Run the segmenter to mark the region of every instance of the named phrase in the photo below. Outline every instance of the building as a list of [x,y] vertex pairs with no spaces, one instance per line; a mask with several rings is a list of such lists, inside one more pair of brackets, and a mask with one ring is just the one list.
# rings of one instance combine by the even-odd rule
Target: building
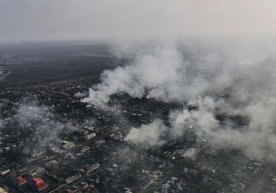
[[16,184],[20,186],[26,183],[26,179],[24,177],[20,176],[16,177]]
[[39,177],[35,178],[32,178],[30,182],[31,186],[35,188],[36,190],[40,191],[46,188],[48,185],[44,183],[43,179]]
[[100,164],[96,163],[98,164],[94,164],[88,167],[87,168],[87,173],[90,173],[100,168]]
[[105,143],[105,140],[104,139],[101,139],[96,141],[95,142],[96,145],[101,145]]
[[85,139],[88,140],[90,140],[96,137],[96,133],[91,133],[86,135],[85,134]]
[[0,193],[9,193],[7,191],[0,187]]
[[74,176],[70,176],[65,179],[65,181],[67,184],[71,183],[76,180],[81,178],[81,175],[72,175]]
[[9,173],[10,171],[10,169],[9,168],[5,166],[1,166],[0,169],[0,175],[3,176]]
[[70,149],[74,147],[76,145],[74,143],[64,140],[62,140],[61,144],[63,148],[67,150],[68,149]]

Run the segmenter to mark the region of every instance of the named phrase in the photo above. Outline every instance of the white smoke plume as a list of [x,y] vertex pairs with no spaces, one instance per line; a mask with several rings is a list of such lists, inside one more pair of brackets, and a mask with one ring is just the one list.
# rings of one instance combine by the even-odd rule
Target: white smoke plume
[[161,135],[163,135],[166,130],[166,128],[163,124],[161,120],[155,120],[155,121],[147,125],[141,125],[141,127],[137,129],[138,128],[131,128],[131,129],[128,134],[125,138],[125,140],[135,144],[142,144],[152,146],[156,146],[164,144],[164,141],[161,140]]
[[[165,143],[162,135],[169,135],[169,138],[178,138],[182,136],[187,128],[194,128],[198,136],[206,138],[211,145],[239,148],[249,155],[259,158],[274,158],[276,154],[275,144],[276,140],[276,130],[274,118],[276,111],[275,105],[276,97],[276,62],[274,41],[250,41],[244,40],[239,42],[223,41],[215,43],[211,41],[195,42],[190,42],[183,44],[158,44],[130,49],[129,56],[133,57],[133,61],[126,66],[103,72],[100,83],[90,90],[89,97],[82,100],[99,108],[107,106],[112,94],[123,92],[133,97],[145,97],[168,102],[177,102],[181,104],[190,100],[196,101],[199,111],[189,111],[185,109],[181,111],[171,112],[170,119],[170,127],[160,126],[160,120],[148,125],[143,125],[139,128],[132,128],[125,140],[135,143],[144,143],[148,145],[161,145]],[[249,118],[249,124],[245,127],[235,128],[231,122],[222,125],[216,117],[217,113],[225,113],[231,115],[239,115]],[[128,55],[124,48],[123,56]]]
[[[159,119],[148,125],[143,125],[139,128],[132,128],[126,137],[125,140],[135,144],[150,146],[157,146],[165,144],[166,140],[177,139],[183,136],[188,129],[192,129],[197,135],[199,137],[207,140],[210,146],[225,148],[223,147],[237,148],[243,151],[247,155],[259,159],[264,159],[275,160],[276,155],[276,151],[275,147],[276,143],[276,136],[275,119],[276,107],[275,109],[276,100],[272,99],[265,103],[252,104],[244,109],[241,113],[244,115],[249,116],[251,121],[247,127],[235,129],[228,124],[224,125],[220,125],[220,123],[216,118],[214,113],[215,105],[211,98],[207,98],[198,100],[199,109],[195,111],[189,111],[185,109],[182,111],[177,111],[171,112],[170,119],[171,127],[165,126]],[[269,109],[268,104],[274,107]]]
[[[272,99],[266,102],[262,102],[254,104],[253,103],[243,109],[244,110],[239,109],[238,111],[232,110],[231,113],[241,113],[245,116],[249,116],[250,120],[249,125],[242,128],[233,128],[231,124],[221,125],[215,117],[214,110],[214,106],[210,106],[205,102],[212,99],[204,99],[199,105],[199,111],[190,111],[184,110],[181,112],[173,112],[171,115],[171,122],[172,128],[166,128],[175,133],[178,138],[188,127],[192,126],[195,130],[198,136],[202,137],[208,140],[209,144],[214,146],[238,148],[240,149],[249,156],[261,159],[266,158],[275,160],[276,152],[275,145],[276,139],[275,130],[276,132],[275,123],[275,99]],[[266,105],[271,105],[274,107],[269,107]]]
[[90,89],[88,98],[83,99],[83,101],[99,107],[104,105],[109,102],[111,95],[118,92],[124,92],[133,97],[141,97],[145,96],[166,101],[180,101],[192,99],[196,97],[201,96],[207,92],[219,92],[229,88],[233,90],[231,94],[237,95],[238,99],[245,101],[252,97],[252,92],[255,94],[262,90],[267,91],[272,89],[273,84],[266,84],[266,81],[275,81],[275,67],[274,63],[275,59],[273,55],[275,49],[273,44],[264,45],[249,44],[246,42],[248,46],[243,48],[240,44],[235,45],[223,46],[219,44],[215,45],[209,44],[196,46],[192,44],[186,45],[183,47],[172,44],[168,45],[158,45],[144,47],[143,51],[138,47],[137,52],[133,57],[133,61],[130,65],[123,67],[119,67],[114,70],[108,70],[103,72],[101,78],[101,83]]
[[[101,106],[106,104],[110,100],[110,96],[115,93],[120,92],[127,92],[130,96],[142,98],[145,94],[149,97],[159,97],[165,99],[172,95],[167,95],[168,92],[175,92],[176,95],[178,90],[172,90],[174,89],[173,85],[179,83],[179,78],[181,77],[178,70],[182,70],[181,67],[181,55],[173,48],[167,47],[169,48],[154,48],[153,53],[146,54],[142,56],[137,56],[134,60],[133,65],[124,67],[119,67],[112,71],[104,71],[102,75],[102,83],[97,85],[95,89],[90,89],[89,93],[89,97],[82,100],[85,102],[91,103],[96,106]],[[145,92],[149,89],[149,93]]]
[[44,148],[50,144],[53,143],[58,142],[59,140],[58,136],[65,127],[68,129],[72,129],[73,126],[69,124],[65,124],[57,120],[57,118],[52,114],[50,109],[48,107],[39,105],[34,102],[35,103],[29,104],[21,104],[18,109],[17,114],[13,117],[16,119],[21,128],[30,128],[34,129],[34,133],[32,133],[31,144],[32,142],[33,149],[35,152],[36,148]]

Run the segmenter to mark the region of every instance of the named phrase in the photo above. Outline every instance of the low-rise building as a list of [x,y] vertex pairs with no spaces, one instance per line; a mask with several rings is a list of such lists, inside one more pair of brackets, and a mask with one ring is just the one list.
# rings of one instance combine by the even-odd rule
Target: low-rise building
[[100,168],[100,164],[96,163],[98,164],[94,164],[88,167],[87,168],[87,173],[90,173]]
[[5,166],[1,166],[0,168],[0,172],[1,176],[3,176],[9,173],[10,171],[10,169],[9,168]]
[[25,178],[21,176],[17,176],[16,179],[16,184],[20,186],[26,183],[27,182]]

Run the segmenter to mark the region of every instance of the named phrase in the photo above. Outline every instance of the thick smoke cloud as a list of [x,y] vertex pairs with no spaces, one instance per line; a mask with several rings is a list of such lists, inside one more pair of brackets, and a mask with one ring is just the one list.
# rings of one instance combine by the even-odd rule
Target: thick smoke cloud
[[166,128],[163,124],[161,120],[157,120],[148,125],[141,125],[141,127],[139,129],[135,128],[131,128],[130,132],[129,133],[125,138],[126,141],[129,141],[135,144],[139,143],[152,146],[160,145],[164,144],[165,141],[162,141],[161,136],[162,135],[163,135],[166,130]]
[[[198,137],[206,139],[211,146],[238,148],[242,150],[248,155],[257,158],[265,158],[274,159],[276,152],[275,144],[276,140],[275,114],[276,110],[275,106],[276,98],[275,88],[276,82],[275,71],[276,59],[274,55],[275,49],[273,42],[244,40],[238,43],[220,42],[189,42],[185,44],[157,44],[130,49],[129,54],[134,60],[128,65],[103,72],[101,82],[90,90],[90,96],[82,100],[99,108],[106,107],[112,95],[119,92],[124,92],[133,97],[145,97],[168,102],[176,102],[183,104],[189,101],[200,108],[196,111],[190,111],[186,109],[171,112],[169,118],[170,126],[165,126],[159,119],[150,124],[131,129],[125,140],[135,144],[139,143],[151,146],[157,146],[165,144],[168,140],[181,138],[187,130],[192,129]],[[231,119],[222,123],[216,116],[220,114],[225,114],[229,116],[240,116],[248,120],[248,124],[240,125]],[[128,52],[123,52],[124,57]],[[132,50],[136,50],[135,54]]]
[[[127,92],[130,96],[142,98],[145,94],[149,97],[151,97],[167,99],[171,97],[176,97],[180,93],[174,85],[180,83],[180,70],[184,70],[183,68],[181,69],[181,55],[175,49],[171,48],[154,48],[153,53],[146,54],[141,56],[136,56],[133,65],[122,68],[123,67],[119,67],[112,71],[104,71],[102,75],[103,82],[96,86],[95,90],[90,89],[90,97],[83,100],[85,102],[90,102],[97,106],[102,106],[110,100],[110,96],[115,93],[120,92]],[[169,92],[174,92],[175,94],[168,95]],[[147,94],[147,89],[149,91]]]
[[[232,98],[241,100],[244,102],[248,101],[252,96],[257,97],[260,93],[273,96],[273,90],[275,79],[275,70],[274,44],[270,43],[259,44],[245,41],[247,47],[242,47],[242,43],[232,44],[228,42],[223,42],[230,45],[224,47],[222,43],[212,44],[207,42],[201,45],[196,45],[196,43],[191,43],[177,46],[176,44],[158,44],[151,46],[144,46],[130,49],[129,55],[134,58],[130,65],[125,67],[119,67],[114,70],[108,70],[103,72],[101,78],[102,82],[90,90],[90,96],[83,101],[92,103],[96,106],[100,106],[105,104],[109,101],[112,94],[119,92],[126,92],[131,96],[140,98],[144,96],[165,101],[185,101],[206,95],[212,95],[223,92],[227,89],[231,91]],[[128,55],[123,52],[123,56]]]
[[[259,103],[251,103],[243,109],[229,111],[229,113],[239,113],[250,118],[250,122],[248,126],[238,128],[234,128],[231,122],[222,126],[215,116],[215,108],[220,108],[220,106],[214,107],[214,103],[210,105],[210,97],[199,102],[199,111],[190,111],[184,110],[181,112],[173,112],[171,115],[171,120],[172,128],[167,128],[178,134],[175,136],[181,136],[182,132],[186,130],[188,126],[195,128],[197,135],[208,140],[209,144],[218,147],[227,147],[238,148],[245,152],[249,156],[262,159],[264,158],[275,159],[276,154],[275,143],[276,136],[275,135],[275,99],[267,101],[266,103],[261,102]],[[274,106],[270,108],[268,105]]]

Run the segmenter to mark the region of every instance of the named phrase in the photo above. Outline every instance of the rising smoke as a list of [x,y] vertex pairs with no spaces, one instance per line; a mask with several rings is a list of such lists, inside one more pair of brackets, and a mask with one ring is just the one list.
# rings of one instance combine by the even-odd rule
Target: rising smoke
[[[270,42],[254,42],[244,41],[237,43],[210,43],[212,42],[177,44],[156,44],[152,46],[137,47],[137,52],[133,54],[132,50],[130,54],[133,58],[132,62],[124,67],[118,67],[114,70],[103,71],[101,78],[101,83],[90,89],[89,96],[82,100],[99,108],[106,107],[113,93],[123,92],[128,94],[132,97],[145,97],[168,102],[177,102],[181,104],[192,100],[198,107],[198,111],[190,111],[186,109],[170,112],[170,126],[165,126],[160,120],[156,120],[148,125],[143,125],[139,128],[132,128],[124,140],[134,143],[139,143],[153,146],[162,145],[167,141],[161,136],[168,135],[167,139],[176,139],[182,137],[186,130],[193,128],[197,135],[208,140],[210,145],[242,149],[247,155],[262,158],[266,157],[272,159],[276,156],[276,129],[274,116],[276,112],[275,73],[275,67],[276,61],[274,44]],[[238,125],[231,121],[222,122],[217,118],[218,114],[236,115],[248,118],[248,125]]]
[[[40,105],[35,100],[31,103],[24,103],[20,104],[14,117],[17,122],[21,128],[29,128],[33,129],[32,137],[29,146],[26,146],[24,152],[30,153],[31,152],[39,151],[50,145],[60,141],[58,136],[66,127],[66,130],[77,130],[70,122],[64,123],[58,120],[58,119],[51,111],[51,107],[44,106]],[[30,145],[31,151],[29,148]]]
[[161,145],[165,143],[161,138],[167,129],[163,124],[161,120],[155,120],[155,121],[147,125],[141,125],[141,127],[137,129],[138,128],[131,128],[130,132],[128,134],[125,138],[126,141],[131,141],[132,143],[136,143],[148,145],[152,146]]

